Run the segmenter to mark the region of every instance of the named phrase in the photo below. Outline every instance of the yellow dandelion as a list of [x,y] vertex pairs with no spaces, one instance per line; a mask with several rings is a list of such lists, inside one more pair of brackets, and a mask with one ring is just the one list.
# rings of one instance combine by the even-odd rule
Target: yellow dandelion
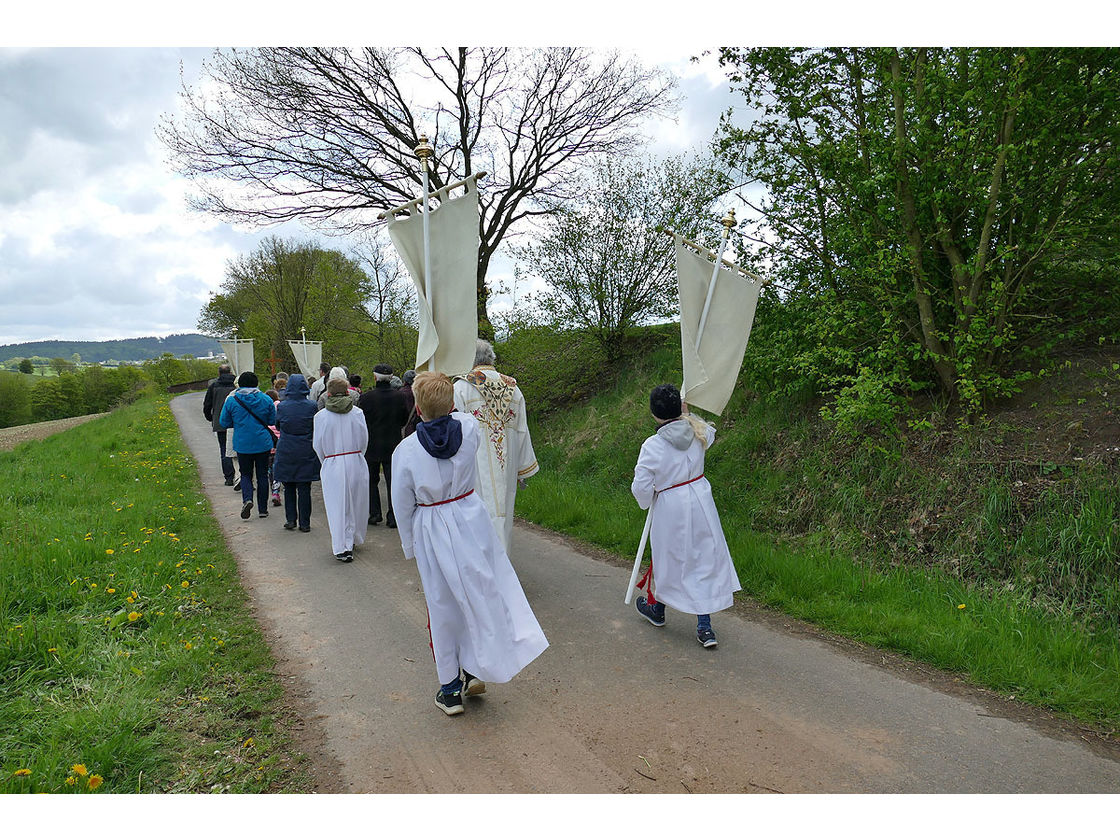
[[113,549],[110,548],[105,550],[105,553],[111,555],[115,553]]
[[189,650],[193,648],[193,646],[191,642],[188,641],[184,643],[185,649]]
[[254,739],[250,736],[243,744],[243,748],[248,748],[254,744]]
[[128,614],[128,619],[131,623],[135,621],[142,617],[142,613],[133,611]]
[[184,588],[188,588],[190,584],[189,581],[185,580],[181,582],[181,587]]
[[14,776],[21,777],[25,777],[31,775],[31,770],[27,768],[20,768],[13,773]]
[[65,781],[66,785],[72,786],[77,782],[76,777],[72,776],[68,776]]
[[960,610],[964,610],[966,607],[966,605],[962,603],[963,604],[958,604],[958,607],[956,607]]
[[109,594],[115,594],[116,590],[115,588],[106,588],[106,592]]
[[52,653],[56,653],[58,649],[53,647],[48,649],[48,652]]
[[89,778],[87,783],[90,790],[95,790],[102,784],[103,780],[101,776],[97,774],[92,774]]
[[135,603],[135,599],[133,597],[129,597],[125,600],[130,604]]
[[78,776],[84,777],[88,774],[88,770],[84,764],[76,764],[71,767],[72,772]]

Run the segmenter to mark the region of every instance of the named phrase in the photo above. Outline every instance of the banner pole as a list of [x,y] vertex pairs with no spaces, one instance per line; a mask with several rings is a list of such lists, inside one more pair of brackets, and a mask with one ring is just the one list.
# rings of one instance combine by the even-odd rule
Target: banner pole
[[[724,250],[731,229],[736,223],[733,208],[721,221],[723,228],[719,250],[714,265],[695,341],[695,348],[698,354],[706,323]],[[623,604],[628,605],[631,601],[651,528],[653,511],[657,496],[655,491],[654,497],[650,504],[629,582],[626,591]],[[681,392],[683,401],[684,384],[682,380]]]
[[419,143],[414,150],[415,154],[420,158],[422,165],[423,191],[422,198],[424,263],[424,288],[429,307],[434,307],[433,302],[434,298],[430,264],[430,245],[429,170],[429,160],[433,153],[432,147],[428,142],[427,134],[420,134]]

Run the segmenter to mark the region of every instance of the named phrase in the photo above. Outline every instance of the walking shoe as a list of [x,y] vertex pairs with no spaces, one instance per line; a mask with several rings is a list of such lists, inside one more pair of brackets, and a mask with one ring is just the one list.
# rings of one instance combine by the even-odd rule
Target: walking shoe
[[397,529],[397,524],[395,519],[389,519],[386,523],[387,527],[391,529]]
[[232,477],[229,477],[225,478],[225,485],[228,486],[233,486],[235,482],[234,478]]
[[712,648],[716,647],[718,643],[715,635],[713,631],[710,627],[705,627],[697,629],[697,640],[704,648]]
[[464,709],[462,698],[462,691],[457,691],[446,694],[442,689],[435,695],[435,705],[443,711],[447,715],[451,716],[463,713]]
[[307,533],[311,530],[309,526],[305,527],[301,526],[298,530],[303,533]]
[[382,515],[371,516],[367,519],[367,524],[371,525],[375,525],[379,524],[382,520]]
[[353,559],[352,552],[343,552],[335,554],[335,558],[340,561],[346,563],[352,562]]
[[651,623],[654,627],[661,627],[665,625],[664,608],[663,604],[649,605],[645,596],[639,596],[635,603],[637,611]]
[[259,512],[259,518],[267,518],[269,515],[269,511],[266,509],[264,509]]
[[243,506],[241,512],[241,518],[246,520],[250,517],[253,506],[253,502],[254,501],[250,500],[243,503]]
[[287,530],[291,531],[296,529],[297,526],[295,522],[285,522],[283,527]]
[[462,673],[462,680],[463,684],[462,695],[468,697],[481,695],[486,692],[486,686],[485,682],[464,670]]
[[271,499],[272,497],[272,506],[281,506],[281,499],[277,493],[273,493]]
[[233,481],[231,485],[236,493],[240,491],[240,486],[241,480],[239,476],[238,478]]

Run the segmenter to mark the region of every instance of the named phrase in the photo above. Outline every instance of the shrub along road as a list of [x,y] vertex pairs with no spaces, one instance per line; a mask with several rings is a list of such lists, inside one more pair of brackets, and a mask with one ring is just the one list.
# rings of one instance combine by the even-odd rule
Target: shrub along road
[[415,564],[404,560],[396,530],[371,526],[351,565],[333,560],[319,486],[315,485],[311,533],[285,532],[280,507],[267,519],[240,520],[240,497],[221,481],[215,436],[201,414],[201,392],[172,399],[171,406],[197,463],[211,504],[241,567],[241,574],[295,704],[301,708],[325,790],[370,793],[858,792],[871,793],[1083,793],[1120,791],[1120,752],[1046,716],[956,684],[951,675],[934,674],[878,652],[839,645],[794,627],[794,622],[739,607],[713,617],[720,646],[705,651],[695,641],[693,617],[669,611],[667,626],[657,630],[621,602],[629,569],[572,549],[566,540],[538,529],[515,527],[512,561],[551,646],[509,684],[494,684],[460,716],[448,719],[432,704],[437,682],[428,642],[424,600]]

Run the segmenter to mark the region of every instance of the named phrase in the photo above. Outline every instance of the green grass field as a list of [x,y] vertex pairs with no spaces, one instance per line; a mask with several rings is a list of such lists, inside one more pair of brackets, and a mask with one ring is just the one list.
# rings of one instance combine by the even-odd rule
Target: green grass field
[[308,774],[285,725],[282,692],[266,645],[249,612],[232,557],[202,493],[195,464],[185,449],[165,397],[142,401],[44,441],[24,444],[0,456],[4,515],[0,527],[0,792],[301,792],[311,789]]
[[[772,405],[738,395],[717,422],[717,439],[705,467],[746,596],[842,636],[898,652],[961,675],[969,681],[1110,732],[1120,723],[1120,649],[1113,610],[1120,593],[1112,544],[1113,502],[1101,491],[1108,478],[1103,468],[1071,474],[1070,483],[1041,496],[1025,521],[1022,509],[1003,503],[1018,478],[972,464],[970,451],[958,451],[943,463],[919,464],[888,449],[842,450],[788,405]],[[669,341],[632,359],[595,397],[532,421],[533,442],[542,470],[517,497],[518,515],[633,560],[645,518],[628,491],[640,444],[654,429],[647,403],[650,387],[679,377],[679,349]],[[963,563],[915,562],[922,554],[905,543],[908,511],[892,493],[920,506],[931,499],[953,509],[955,520],[933,557],[950,552]],[[548,347],[539,347],[503,367],[531,382],[548,375],[532,368],[534,358],[548,358]]]

